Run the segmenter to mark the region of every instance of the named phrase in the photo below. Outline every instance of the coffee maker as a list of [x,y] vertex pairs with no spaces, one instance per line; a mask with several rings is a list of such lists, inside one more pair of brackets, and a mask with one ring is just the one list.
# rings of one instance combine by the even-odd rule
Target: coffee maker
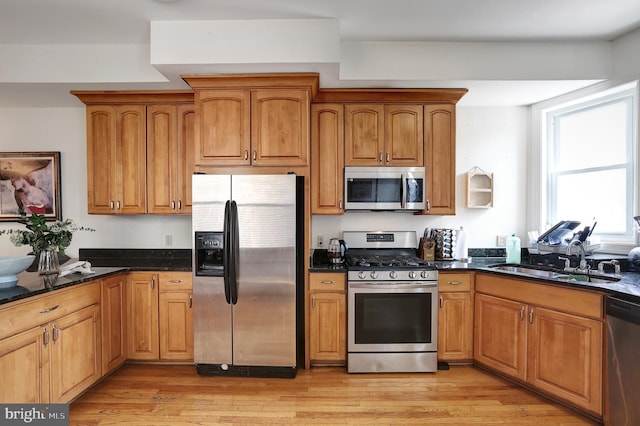
[[345,252],[347,248],[346,243],[342,240],[336,238],[332,238],[329,242],[327,254],[328,254],[328,259],[330,264],[335,264],[333,265],[341,264],[344,260]]

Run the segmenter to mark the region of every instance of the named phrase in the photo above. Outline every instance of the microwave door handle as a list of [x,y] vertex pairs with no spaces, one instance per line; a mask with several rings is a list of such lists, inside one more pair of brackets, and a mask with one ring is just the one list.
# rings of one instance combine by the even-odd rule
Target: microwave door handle
[[403,210],[406,206],[406,197],[405,190],[406,182],[406,178],[405,174],[401,174],[401,178],[400,197],[400,206]]

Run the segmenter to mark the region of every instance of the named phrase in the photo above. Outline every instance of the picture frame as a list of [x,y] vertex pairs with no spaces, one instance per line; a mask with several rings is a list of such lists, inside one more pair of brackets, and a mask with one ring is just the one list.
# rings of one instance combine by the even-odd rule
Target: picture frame
[[61,203],[60,152],[0,152],[0,221],[16,221],[20,218],[19,209],[24,210],[28,216],[32,213],[43,214],[47,221],[62,220]]

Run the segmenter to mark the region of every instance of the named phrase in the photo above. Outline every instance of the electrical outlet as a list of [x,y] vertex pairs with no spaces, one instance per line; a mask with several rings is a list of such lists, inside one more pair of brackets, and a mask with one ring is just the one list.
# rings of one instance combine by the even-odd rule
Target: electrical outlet
[[324,236],[317,236],[317,248],[323,248],[324,246]]
[[507,236],[505,235],[498,235],[496,238],[496,246],[499,247],[506,247],[507,243]]
[[165,235],[165,246],[168,247],[172,246],[172,235]]

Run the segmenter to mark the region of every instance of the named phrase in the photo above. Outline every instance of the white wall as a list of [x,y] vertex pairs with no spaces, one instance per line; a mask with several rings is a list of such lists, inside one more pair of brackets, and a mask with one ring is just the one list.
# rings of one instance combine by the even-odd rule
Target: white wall
[[[420,233],[427,227],[458,227],[462,225],[469,231],[469,247],[494,247],[496,235],[516,232],[522,237],[527,233],[524,227],[526,147],[529,130],[527,107],[459,107],[457,117],[457,216],[415,216],[407,214],[377,213],[349,213],[342,216],[313,216],[312,231],[314,245],[318,234],[327,238],[341,236],[342,230],[415,230]],[[74,219],[78,224],[95,228],[96,232],[78,232],[66,253],[75,258],[79,248],[101,247],[106,248],[165,248],[165,235],[173,235],[173,248],[190,248],[191,216],[113,216],[91,215],[87,214],[85,108],[75,108],[0,108],[0,131],[1,151],[61,151],[62,212],[64,217]],[[465,204],[465,172],[476,166],[494,174],[495,189],[493,209],[466,209]],[[30,247],[13,247],[6,235],[0,237],[0,255],[26,254]],[[2,222],[0,229],[15,228],[18,224],[14,222]]]
[[[317,235],[325,236],[325,246],[331,237],[341,237],[343,231],[366,230],[415,230],[420,236],[425,228],[458,228],[463,225],[467,232],[469,247],[496,247],[496,235],[509,235],[514,232],[524,241],[527,231],[525,222],[526,200],[526,171],[529,128],[529,107],[457,107],[456,174],[456,216],[419,216],[403,213],[346,213],[341,216],[327,216],[315,215],[312,219],[312,245],[316,247]],[[475,166],[494,175],[494,207],[487,209],[466,209],[466,172]]]

